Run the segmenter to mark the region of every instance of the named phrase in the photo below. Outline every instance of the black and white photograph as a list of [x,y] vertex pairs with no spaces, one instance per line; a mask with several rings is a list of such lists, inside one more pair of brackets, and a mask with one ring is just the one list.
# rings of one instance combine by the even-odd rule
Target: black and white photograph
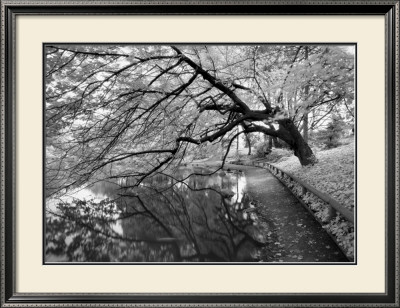
[[357,126],[356,71],[357,45],[348,43],[220,43],[163,44],[113,43],[44,43],[43,48],[43,177],[43,253],[44,263],[187,263],[340,264],[357,262],[356,144]]

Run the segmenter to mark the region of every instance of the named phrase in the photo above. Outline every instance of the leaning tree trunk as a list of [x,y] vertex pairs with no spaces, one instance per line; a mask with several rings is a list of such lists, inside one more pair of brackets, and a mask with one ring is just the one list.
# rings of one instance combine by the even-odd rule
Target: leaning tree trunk
[[295,156],[297,156],[302,166],[311,165],[317,162],[316,158],[308,144],[303,137],[292,120],[288,119],[278,120],[279,128],[278,132],[280,136],[278,137],[288,143],[294,152]]

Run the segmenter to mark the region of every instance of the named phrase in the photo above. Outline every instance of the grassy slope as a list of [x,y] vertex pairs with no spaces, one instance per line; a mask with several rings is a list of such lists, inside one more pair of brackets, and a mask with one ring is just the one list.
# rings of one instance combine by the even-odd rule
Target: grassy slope
[[319,190],[328,194],[342,204],[350,209],[354,208],[354,142],[350,140],[350,143],[333,149],[320,151],[315,153],[318,159],[318,163],[313,166],[302,167],[299,162],[296,156],[282,159],[278,162],[273,164],[275,165],[283,170],[288,172],[305,181]]

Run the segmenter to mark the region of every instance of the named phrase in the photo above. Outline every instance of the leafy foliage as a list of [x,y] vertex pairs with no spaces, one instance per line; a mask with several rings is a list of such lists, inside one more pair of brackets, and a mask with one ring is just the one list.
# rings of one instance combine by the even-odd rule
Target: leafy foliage
[[291,157],[284,161],[275,164],[277,167],[294,175],[304,181],[315,187],[319,190],[331,196],[336,200],[351,210],[354,208],[354,185],[355,167],[354,142],[334,149],[317,152],[318,163],[313,166],[302,167],[296,160]]
[[263,142],[259,142],[255,147],[255,153],[257,158],[263,158],[270,154],[271,152],[271,150],[269,148],[267,143]]
[[[137,185],[154,172],[169,169],[197,151],[195,146],[202,144],[217,143],[223,139],[234,140],[239,126],[247,134],[257,132],[281,138],[295,151],[301,146],[308,150],[296,152],[303,165],[313,162],[313,155],[307,144],[303,142],[297,128],[305,112],[314,112],[317,121],[321,121],[332,108],[338,108],[346,103],[349,111],[353,104],[354,80],[354,56],[338,46],[330,46],[254,45],[188,45],[173,46],[161,45],[59,45],[46,45],[45,51],[46,123],[46,188],[49,195],[70,187],[78,186],[86,181],[129,176],[137,178]],[[305,50],[309,50],[309,56],[305,57]]]

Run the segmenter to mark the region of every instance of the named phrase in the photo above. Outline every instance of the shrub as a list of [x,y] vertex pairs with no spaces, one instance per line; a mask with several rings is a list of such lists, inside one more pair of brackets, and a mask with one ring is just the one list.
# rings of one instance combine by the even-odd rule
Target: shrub
[[264,142],[260,142],[256,144],[255,149],[255,156],[258,158],[263,158],[267,156],[271,151],[271,149],[269,149],[268,144]]
[[286,158],[293,156],[293,152],[290,150],[283,148],[273,148],[270,152],[266,157],[266,160],[269,162],[277,162],[285,159]]

